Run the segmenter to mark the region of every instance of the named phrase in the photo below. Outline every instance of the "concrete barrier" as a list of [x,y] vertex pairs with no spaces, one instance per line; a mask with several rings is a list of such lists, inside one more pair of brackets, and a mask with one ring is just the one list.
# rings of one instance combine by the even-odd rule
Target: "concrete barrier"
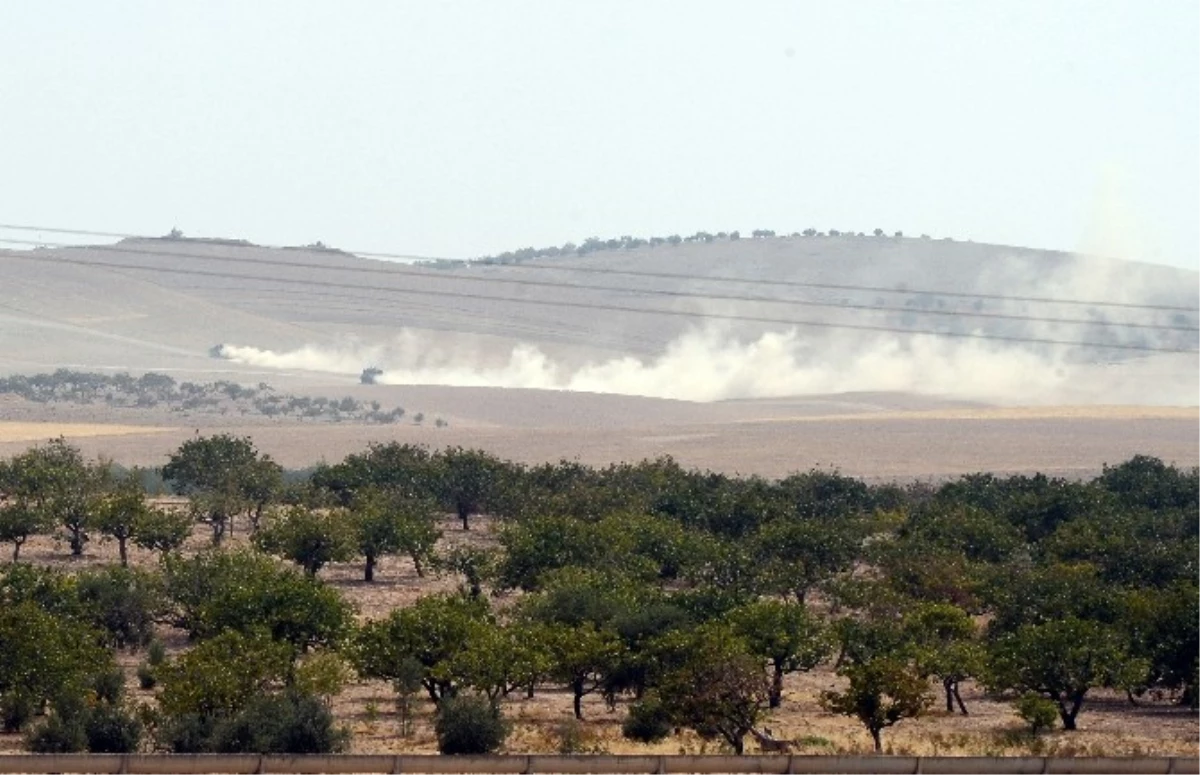
[[787,756],[589,755],[507,755],[479,756],[397,755],[342,755],[274,756],[202,754],[198,755],[0,754],[0,775],[12,773],[83,775],[146,775],[157,772],[166,775],[251,775],[255,773],[330,773],[334,775],[408,773],[419,775],[449,775],[454,772],[475,775],[610,775],[708,775],[718,773],[733,775],[806,775],[810,773],[904,775],[923,772],[927,775],[1024,775],[1044,772],[1077,775],[1106,775],[1119,773],[1200,775],[1200,757],[1090,757],[1068,758],[1014,757]]

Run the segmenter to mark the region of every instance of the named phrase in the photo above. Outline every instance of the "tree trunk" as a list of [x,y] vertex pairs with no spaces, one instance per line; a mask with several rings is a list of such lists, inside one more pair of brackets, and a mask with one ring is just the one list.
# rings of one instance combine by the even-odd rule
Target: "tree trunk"
[[530,699],[534,698],[535,694],[536,682],[532,680],[526,685],[526,698]]
[[460,506],[457,510],[458,511],[458,515],[462,523],[462,527],[464,531],[469,531],[470,527],[469,522],[470,510]]
[[376,561],[375,555],[369,554],[365,555],[365,561],[364,582],[374,582],[374,572]]
[[730,738],[729,741],[736,755],[742,755],[744,752],[744,736],[735,735]]
[[1076,722],[1076,718],[1083,702],[1083,694],[1077,694],[1072,699],[1071,706],[1069,710],[1064,699],[1058,699],[1058,705],[1061,719],[1065,731],[1073,731],[1077,729]]
[[118,537],[118,542],[120,563],[122,567],[128,567],[127,550],[127,538],[122,537]]
[[871,728],[869,730],[874,743],[874,750],[877,754],[882,752],[881,735],[881,729]]
[[955,681],[953,687],[953,695],[963,715],[970,715],[959,693],[959,685],[958,681]]
[[579,680],[574,680],[572,686],[574,695],[573,702],[574,715],[577,720],[582,720],[582,715],[581,702],[584,692],[583,682]]
[[69,542],[72,556],[82,556],[83,552],[84,542],[82,536],[82,529],[77,528],[67,527],[71,534]]
[[780,707],[781,703],[782,687],[784,673],[782,661],[774,661],[772,680],[769,692],[769,708],[774,709]]
[[943,678],[943,685],[945,694],[946,708],[946,713],[953,713],[954,709],[953,696],[953,692],[952,688],[954,683],[953,679],[949,678]]
[[24,542],[24,539],[18,540],[14,538],[14,546],[13,557],[12,561],[15,565],[19,560],[19,554],[22,546]]

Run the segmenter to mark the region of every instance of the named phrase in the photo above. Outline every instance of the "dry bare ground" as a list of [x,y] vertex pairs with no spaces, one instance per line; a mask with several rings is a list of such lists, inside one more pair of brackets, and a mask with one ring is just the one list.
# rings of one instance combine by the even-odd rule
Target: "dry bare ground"
[[160,466],[182,442],[199,434],[225,432],[250,436],[259,448],[287,467],[306,467],[322,461],[335,462],[373,442],[395,441],[440,447],[458,445],[485,449],[508,459],[531,463],[569,459],[595,465],[672,455],[683,465],[735,474],[777,477],[819,466],[870,480],[938,478],[980,471],[1086,477],[1136,454],[1149,454],[1186,467],[1200,460],[1197,408],[1120,406],[1008,407],[937,405],[900,395],[848,401],[735,402],[703,404],[543,391],[437,388],[444,401],[469,417],[450,415],[450,427],[440,428],[428,424],[364,425],[170,417],[164,413],[109,410],[101,408],[20,407],[13,401],[0,408],[0,458],[18,453],[33,444],[62,434],[90,456],[103,455],[126,465]]
[[[912,755],[1011,755],[1102,756],[1196,755],[1200,726],[1196,713],[1164,702],[1149,702],[1134,708],[1123,695],[1099,690],[1089,695],[1075,732],[1056,732],[1032,738],[1023,733],[1023,724],[1008,703],[986,695],[980,686],[968,682],[961,691],[971,715],[946,714],[937,702],[925,717],[904,721],[884,733],[885,753]],[[723,752],[720,745],[683,730],[654,745],[637,744],[621,738],[620,727],[625,714],[625,701],[611,709],[595,694],[584,699],[584,722],[574,722],[570,693],[560,688],[546,688],[528,700],[519,691],[507,700],[503,710],[513,729],[504,750],[513,753],[559,752],[568,738],[574,752],[689,754]],[[824,712],[816,702],[821,691],[842,685],[828,664],[809,673],[786,678],[783,705],[763,722],[778,738],[793,741],[795,752],[807,754],[863,754],[872,752],[871,738],[856,721]],[[352,753],[434,753],[433,706],[424,696],[416,699],[411,735],[402,734],[396,695],[386,681],[353,680],[333,701],[335,716],[353,732]],[[321,577],[341,591],[355,606],[361,619],[384,617],[395,608],[409,605],[423,595],[457,588],[456,578],[429,574],[420,578],[408,559],[388,557],[378,566],[376,583],[363,583],[361,564],[338,563],[321,570]],[[22,560],[67,569],[81,569],[117,561],[113,543],[92,540],[82,558],[72,558],[65,543],[45,536],[32,539],[22,551]],[[475,520],[471,532],[463,532],[454,518],[445,517],[440,550],[465,543],[494,545],[496,525],[484,516]],[[117,659],[126,672],[128,694],[139,703],[154,703],[154,691],[139,690],[135,673],[144,653],[120,653]],[[188,647],[184,633],[162,626],[158,635],[171,655]],[[209,544],[208,530],[199,525],[184,550],[193,552]],[[135,566],[153,567],[156,558],[149,552],[133,548],[130,559]],[[0,752],[21,751],[21,736],[0,734]],[[512,604],[512,594],[493,599],[496,606]],[[229,541],[235,545],[248,541],[239,531]],[[748,739],[747,752],[755,752],[758,746]]]

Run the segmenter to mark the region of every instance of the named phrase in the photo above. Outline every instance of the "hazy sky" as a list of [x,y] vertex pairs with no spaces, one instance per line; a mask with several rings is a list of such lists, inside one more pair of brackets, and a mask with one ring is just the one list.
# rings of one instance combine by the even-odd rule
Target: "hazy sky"
[[1080,249],[1196,268],[1200,244],[1200,5],[1193,0],[1137,2],[896,2],[697,2],[484,2],[109,2],[42,0],[0,4],[0,222],[158,234],[176,225],[190,235],[241,237],[269,245],[323,241],[344,248],[462,257],[596,236],[686,234],[699,230],[883,229],[1056,249]]

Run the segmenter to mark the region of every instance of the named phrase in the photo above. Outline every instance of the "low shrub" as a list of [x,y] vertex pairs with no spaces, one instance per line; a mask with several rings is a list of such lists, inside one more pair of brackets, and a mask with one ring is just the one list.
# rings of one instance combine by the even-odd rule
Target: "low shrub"
[[1018,699],[1015,704],[1018,715],[1029,724],[1030,731],[1035,734],[1052,729],[1058,717],[1058,709],[1052,701],[1036,694],[1025,694]]
[[648,695],[644,699],[630,706],[628,714],[622,725],[622,735],[627,739],[645,743],[652,743],[664,739],[671,733],[672,727],[668,713],[654,695]]
[[508,734],[508,727],[497,709],[486,698],[475,696],[461,696],[442,699],[435,724],[439,752],[443,754],[490,754],[500,748]]

